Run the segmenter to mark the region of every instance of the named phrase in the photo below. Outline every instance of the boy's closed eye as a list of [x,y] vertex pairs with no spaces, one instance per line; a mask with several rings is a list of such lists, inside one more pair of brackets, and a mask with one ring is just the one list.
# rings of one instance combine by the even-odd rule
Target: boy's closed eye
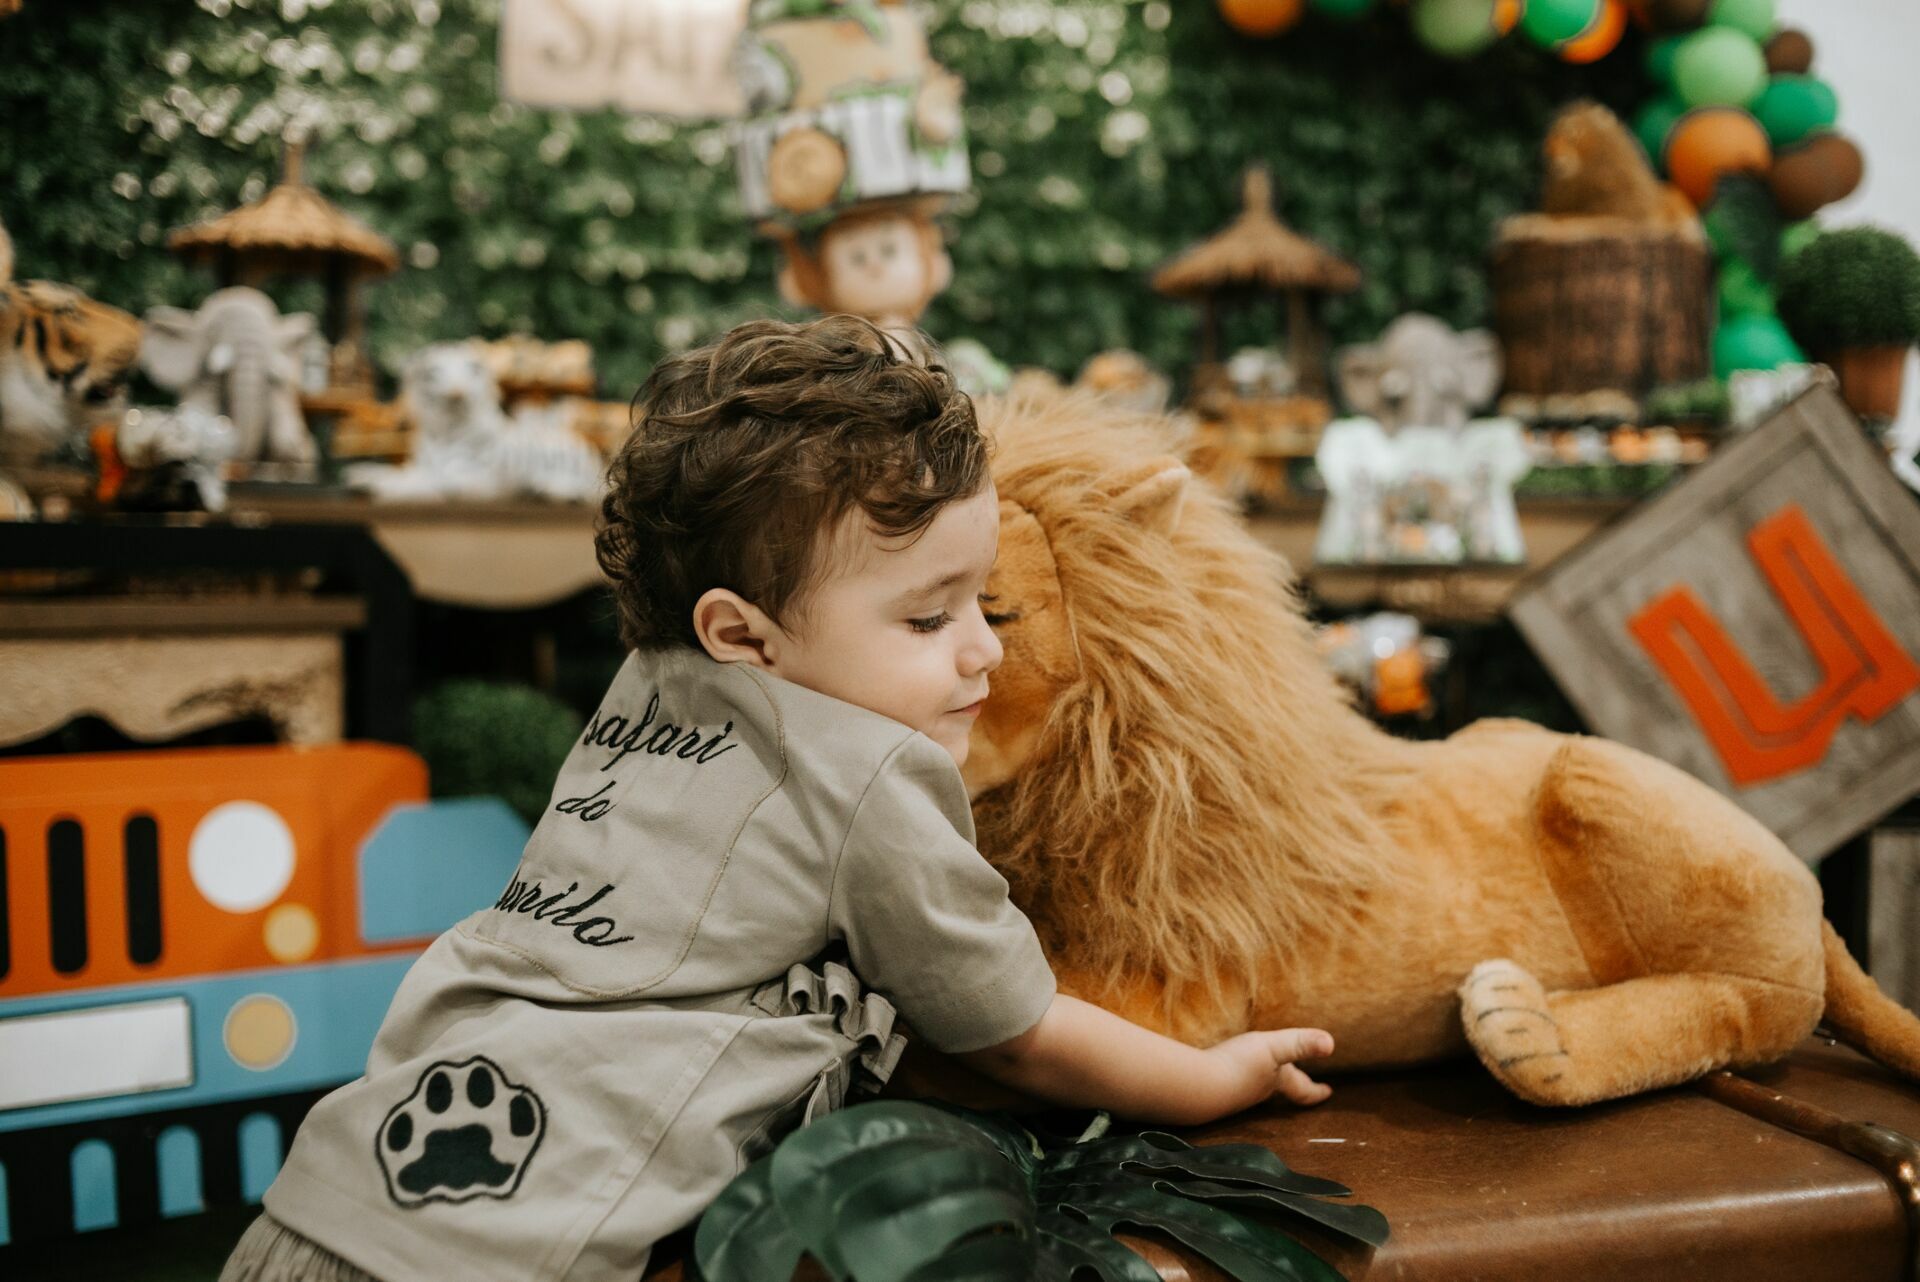
[[[985,608],[998,600],[996,595],[982,593],[976,598],[981,606],[984,620],[991,626],[998,626],[1019,620],[1019,612],[998,613]],[[917,632],[928,633],[937,632],[953,621],[953,616],[944,610],[935,615],[907,620],[910,627]]]

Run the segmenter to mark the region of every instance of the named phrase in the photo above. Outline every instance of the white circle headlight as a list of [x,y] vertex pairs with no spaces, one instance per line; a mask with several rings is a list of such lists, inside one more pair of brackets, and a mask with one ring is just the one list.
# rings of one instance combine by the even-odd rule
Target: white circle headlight
[[211,904],[231,912],[249,912],[266,906],[280,896],[292,877],[295,859],[295,840],[285,821],[273,809],[253,801],[231,801],[213,808],[194,829],[189,844],[189,868],[195,886]]

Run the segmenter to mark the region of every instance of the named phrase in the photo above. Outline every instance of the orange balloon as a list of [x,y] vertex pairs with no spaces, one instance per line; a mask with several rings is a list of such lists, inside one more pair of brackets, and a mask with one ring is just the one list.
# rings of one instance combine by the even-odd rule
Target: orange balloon
[[1519,22],[1524,10],[1524,0],[1496,0],[1495,9],[1492,21],[1494,29],[1498,35],[1503,37],[1511,32]]
[[1559,56],[1568,63],[1585,64],[1594,62],[1610,53],[1620,42],[1626,29],[1628,14],[1622,0],[1605,0],[1588,29],[1558,46]]
[[1700,209],[1708,205],[1721,178],[1734,172],[1765,176],[1772,167],[1772,151],[1763,128],[1747,111],[1731,107],[1709,107],[1688,112],[1669,132],[1664,156],[1670,180]]
[[1227,22],[1244,35],[1262,37],[1275,35],[1295,25],[1304,13],[1306,0],[1218,0],[1220,12]]

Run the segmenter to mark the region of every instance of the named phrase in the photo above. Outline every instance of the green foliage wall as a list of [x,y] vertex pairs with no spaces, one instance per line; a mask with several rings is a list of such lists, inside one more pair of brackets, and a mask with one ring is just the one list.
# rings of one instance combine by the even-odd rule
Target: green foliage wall
[[[397,242],[410,266],[370,294],[375,357],[389,368],[422,341],[518,331],[593,343],[607,394],[625,398],[658,357],[753,315],[784,314],[772,286],[776,257],[740,219],[724,126],[532,110],[499,103],[496,86],[497,0],[32,0],[0,29],[0,207],[24,275],[68,280],[136,313],[158,302],[194,306],[213,282],[174,263],[161,246],[168,229],[257,197],[278,172],[278,134],[297,113],[320,127],[306,173],[325,193]],[[1397,9],[1350,28],[1314,20],[1273,41],[1251,41],[1229,30],[1207,0],[938,0],[930,8],[934,53],[966,79],[977,191],[955,212],[955,283],[925,318],[935,337],[976,336],[1004,359],[1070,373],[1100,348],[1128,344],[1176,373],[1191,359],[1195,317],[1147,288],[1148,270],[1232,216],[1245,163],[1270,165],[1284,218],[1359,262],[1368,282],[1328,311],[1337,340],[1369,337],[1401,310],[1428,309],[1462,325],[1487,321],[1486,246],[1496,220],[1535,201],[1540,135],[1558,103],[1588,93],[1622,109],[1641,94],[1633,42],[1597,68],[1573,69],[1513,39],[1468,63],[1445,62],[1417,47]],[[1249,311],[1227,331],[1232,342],[1265,338],[1272,315]],[[315,291],[291,289],[281,306],[318,308]]]

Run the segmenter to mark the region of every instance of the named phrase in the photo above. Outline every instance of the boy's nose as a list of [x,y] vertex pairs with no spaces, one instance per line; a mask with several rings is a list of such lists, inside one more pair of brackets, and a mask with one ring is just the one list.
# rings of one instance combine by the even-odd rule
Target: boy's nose
[[976,618],[971,622],[972,634],[959,657],[963,675],[972,676],[991,672],[999,666],[1004,656],[1004,650],[999,638],[976,610]]

